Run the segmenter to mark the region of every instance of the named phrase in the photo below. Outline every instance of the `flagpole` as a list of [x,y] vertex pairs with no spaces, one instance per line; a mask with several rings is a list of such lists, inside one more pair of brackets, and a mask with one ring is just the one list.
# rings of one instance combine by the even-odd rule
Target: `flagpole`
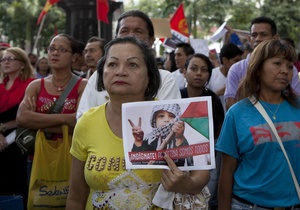
[[40,24],[36,39],[34,44],[33,48],[32,52],[33,50],[33,53],[37,54],[37,45],[40,38],[40,36],[44,23],[46,15],[44,15]]
[[98,37],[101,38],[101,23],[99,19],[98,22]]

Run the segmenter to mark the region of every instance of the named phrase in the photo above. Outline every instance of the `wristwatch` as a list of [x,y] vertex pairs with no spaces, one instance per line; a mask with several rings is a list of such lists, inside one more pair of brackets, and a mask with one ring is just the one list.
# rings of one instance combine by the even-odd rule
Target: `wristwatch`
[[6,125],[4,123],[0,123],[0,132],[3,133],[6,131]]

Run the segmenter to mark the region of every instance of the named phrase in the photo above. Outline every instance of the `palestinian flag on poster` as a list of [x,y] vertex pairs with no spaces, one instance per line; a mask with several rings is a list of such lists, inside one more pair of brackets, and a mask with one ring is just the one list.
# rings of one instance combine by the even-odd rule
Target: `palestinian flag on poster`
[[208,112],[208,108],[207,101],[201,101],[199,102],[191,102],[184,112],[181,116],[180,119],[188,124],[194,129],[204,136],[209,139],[209,127]]

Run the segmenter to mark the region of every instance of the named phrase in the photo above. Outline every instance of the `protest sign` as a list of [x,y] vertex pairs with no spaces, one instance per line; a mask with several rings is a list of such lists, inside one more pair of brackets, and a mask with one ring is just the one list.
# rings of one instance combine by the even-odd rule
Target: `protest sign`
[[167,169],[168,167],[163,157],[164,154],[168,154],[179,168],[183,170],[205,170],[215,168],[213,124],[211,97],[198,97],[192,98],[157,101],[127,103],[122,105],[122,119],[123,141],[126,167],[127,169],[158,168],[163,168]]

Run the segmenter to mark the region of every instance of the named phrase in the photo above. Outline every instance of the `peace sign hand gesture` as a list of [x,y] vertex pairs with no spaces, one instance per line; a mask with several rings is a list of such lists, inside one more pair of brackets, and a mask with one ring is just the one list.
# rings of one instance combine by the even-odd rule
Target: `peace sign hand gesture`
[[132,133],[135,140],[134,144],[138,147],[140,147],[142,145],[144,136],[144,132],[145,131],[141,130],[141,117],[139,117],[138,125],[135,125],[129,118],[128,120],[132,128]]

